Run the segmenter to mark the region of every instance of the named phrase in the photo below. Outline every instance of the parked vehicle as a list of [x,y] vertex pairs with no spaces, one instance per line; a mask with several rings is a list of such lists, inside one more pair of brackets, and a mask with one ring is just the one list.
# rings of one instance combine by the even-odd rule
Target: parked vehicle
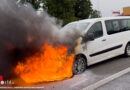
[[125,54],[126,56],[130,56],[130,17],[126,16],[121,16],[119,17],[109,17],[105,18],[89,19],[73,22],[65,26],[66,30],[68,28],[70,29],[75,27],[77,29],[82,30],[82,34],[84,34],[78,40],[78,44],[75,50],[75,60],[73,68],[73,72],[74,74],[78,74],[84,72],[86,68],[86,67],[99,62],[112,58],[119,55]]

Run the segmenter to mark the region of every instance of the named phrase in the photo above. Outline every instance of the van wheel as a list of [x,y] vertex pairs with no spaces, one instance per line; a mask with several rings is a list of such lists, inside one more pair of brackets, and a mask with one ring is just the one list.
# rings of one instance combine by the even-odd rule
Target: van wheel
[[125,49],[125,55],[129,57],[130,57],[130,43],[128,43]]
[[79,55],[79,56],[76,57],[74,62],[73,69],[73,74],[76,75],[82,73],[86,70],[86,65],[87,67],[86,63],[86,59],[83,57]]

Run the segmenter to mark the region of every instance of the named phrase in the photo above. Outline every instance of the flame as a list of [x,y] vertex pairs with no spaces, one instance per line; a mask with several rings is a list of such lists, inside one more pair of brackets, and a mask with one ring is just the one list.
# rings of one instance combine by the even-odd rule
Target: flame
[[70,78],[73,74],[72,73],[72,69],[74,57],[74,54],[71,54],[69,57],[67,54],[67,47],[65,46],[60,46],[56,48],[50,45],[46,44],[44,44],[42,50],[40,54],[35,54],[34,56],[26,58],[25,62],[18,62],[18,63],[14,71],[16,74],[17,75],[27,83],[31,83],[44,82],[53,81],[62,80],[66,78]]

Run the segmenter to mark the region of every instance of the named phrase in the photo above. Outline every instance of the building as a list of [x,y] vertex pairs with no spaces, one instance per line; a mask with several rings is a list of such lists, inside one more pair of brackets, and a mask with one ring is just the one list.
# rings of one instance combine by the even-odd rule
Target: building
[[123,10],[123,16],[130,16],[130,7],[124,7]]

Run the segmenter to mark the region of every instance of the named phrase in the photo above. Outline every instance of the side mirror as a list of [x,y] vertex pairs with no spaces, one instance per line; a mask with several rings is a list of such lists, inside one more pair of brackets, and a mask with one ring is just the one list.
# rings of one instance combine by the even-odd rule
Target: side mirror
[[82,44],[88,41],[93,41],[94,39],[94,35],[95,34],[92,33],[88,34],[84,36],[82,36],[82,40],[81,44]]

